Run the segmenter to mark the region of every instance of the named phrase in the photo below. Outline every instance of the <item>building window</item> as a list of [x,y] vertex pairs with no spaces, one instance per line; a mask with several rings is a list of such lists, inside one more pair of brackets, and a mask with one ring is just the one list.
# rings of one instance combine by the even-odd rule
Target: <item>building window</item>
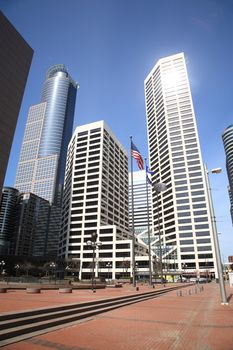
[[193,244],[193,240],[180,240],[180,245],[192,245]]
[[211,251],[212,250],[211,246],[197,246],[197,250],[200,251]]
[[188,238],[193,237],[193,236],[192,232],[188,233],[180,233],[179,236],[181,238]]

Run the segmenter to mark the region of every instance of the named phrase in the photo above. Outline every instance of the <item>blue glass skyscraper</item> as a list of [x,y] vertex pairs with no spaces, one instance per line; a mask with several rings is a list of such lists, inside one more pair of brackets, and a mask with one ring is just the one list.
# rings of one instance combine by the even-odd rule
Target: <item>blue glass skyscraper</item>
[[51,203],[60,204],[64,175],[67,146],[72,135],[76,96],[78,84],[72,79],[64,65],[61,64],[53,66],[48,70],[42,91],[41,103],[30,107],[21,152],[16,176],[15,187],[21,192],[31,192],[47,200]]

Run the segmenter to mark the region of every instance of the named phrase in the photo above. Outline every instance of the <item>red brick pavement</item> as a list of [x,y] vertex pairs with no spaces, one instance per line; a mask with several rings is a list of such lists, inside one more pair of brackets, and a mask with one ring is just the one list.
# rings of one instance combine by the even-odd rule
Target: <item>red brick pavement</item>
[[[59,293],[58,290],[41,290],[41,294],[29,294],[24,290],[8,290],[7,293],[0,294],[0,313],[16,311],[28,310],[38,308],[43,308],[55,306],[61,304],[76,303],[89,301],[93,300],[104,299],[115,297],[119,297],[125,295],[129,295],[137,292],[129,285],[127,284],[122,288],[114,288],[98,289],[95,294],[90,290],[73,290],[72,294]],[[139,285],[139,292],[147,292],[150,290],[147,286],[143,286]],[[155,287],[157,289],[161,288],[159,284]]]
[[[14,344],[1,348],[5,350],[94,350],[212,350],[233,350],[233,298],[229,300],[229,305],[220,305],[219,288],[217,284],[212,283],[204,286],[204,290],[195,294],[195,285],[182,291],[183,296],[177,296],[177,292],[173,291],[160,297],[117,309],[81,322],[76,325],[71,326]],[[113,293],[123,293],[124,287],[122,291],[106,291],[106,295]],[[227,292],[230,297],[233,290],[228,288]],[[97,291],[96,295],[103,292]]]

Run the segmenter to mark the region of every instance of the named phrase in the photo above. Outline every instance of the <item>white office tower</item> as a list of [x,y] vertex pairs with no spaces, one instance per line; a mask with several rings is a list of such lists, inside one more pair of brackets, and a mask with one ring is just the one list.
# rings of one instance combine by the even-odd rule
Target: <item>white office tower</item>
[[154,232],[157,238],[158,251],[161,245],[164,268],[170,270],[183,270],[190,275],[195,274],[199,276],[214,272],[215,261],[212,226],[206,181],[206,171],[203,165],[195,117],[186,66],[184,54],[180,53],[159,60],[145,80],[145,90],[148,136],[149,140],[149,151],[150,167],[155,173],[152,177],[153,185],[159,182],[166,184],[167,190],[157,194],[154,188],[152,192]]
[[[151,188],[150,184],[146,185],[146,176],[145,171],[134,171],[133,174],[133,191],[134,213],[134,231],[136,235],[140,238],[148,245],[148,226],[152,234],[152,205]],[[132,229],[132,200],[131,177],[131,173],[129,173],[129,225],[131,231]],[[154,239],[154,235],[151,235],[151,243]],[[148,198],[146,197],[148,192]]]
[[[127,153],[103,121],[99,121],[76,128],[68,147],[65,178],[61,235],[59,255],[67,261],[77,260],[80,264],[79,278],[86,279],[92,277],[93,257],[93,251],[86,242],[93,240],[93,235],[97,234],[96,243],[100,242],[94,251],[95,271],[95,276],[115,279],[132,274],[131,258],[132,246],[132,240],[129,232],[128,215],[128,158]],[[137,244],[136,248],[136,255],[142,255],[146,251],[145,246]]]

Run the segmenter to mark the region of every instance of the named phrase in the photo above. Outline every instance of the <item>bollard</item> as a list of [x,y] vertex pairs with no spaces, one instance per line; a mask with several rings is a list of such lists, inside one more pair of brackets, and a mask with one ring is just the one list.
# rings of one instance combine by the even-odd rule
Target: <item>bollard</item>
[[177,296],[182,296],[182,291],[177,291]]
[[190,290],[188,292],[190,296],[192,293],[192,291]]

